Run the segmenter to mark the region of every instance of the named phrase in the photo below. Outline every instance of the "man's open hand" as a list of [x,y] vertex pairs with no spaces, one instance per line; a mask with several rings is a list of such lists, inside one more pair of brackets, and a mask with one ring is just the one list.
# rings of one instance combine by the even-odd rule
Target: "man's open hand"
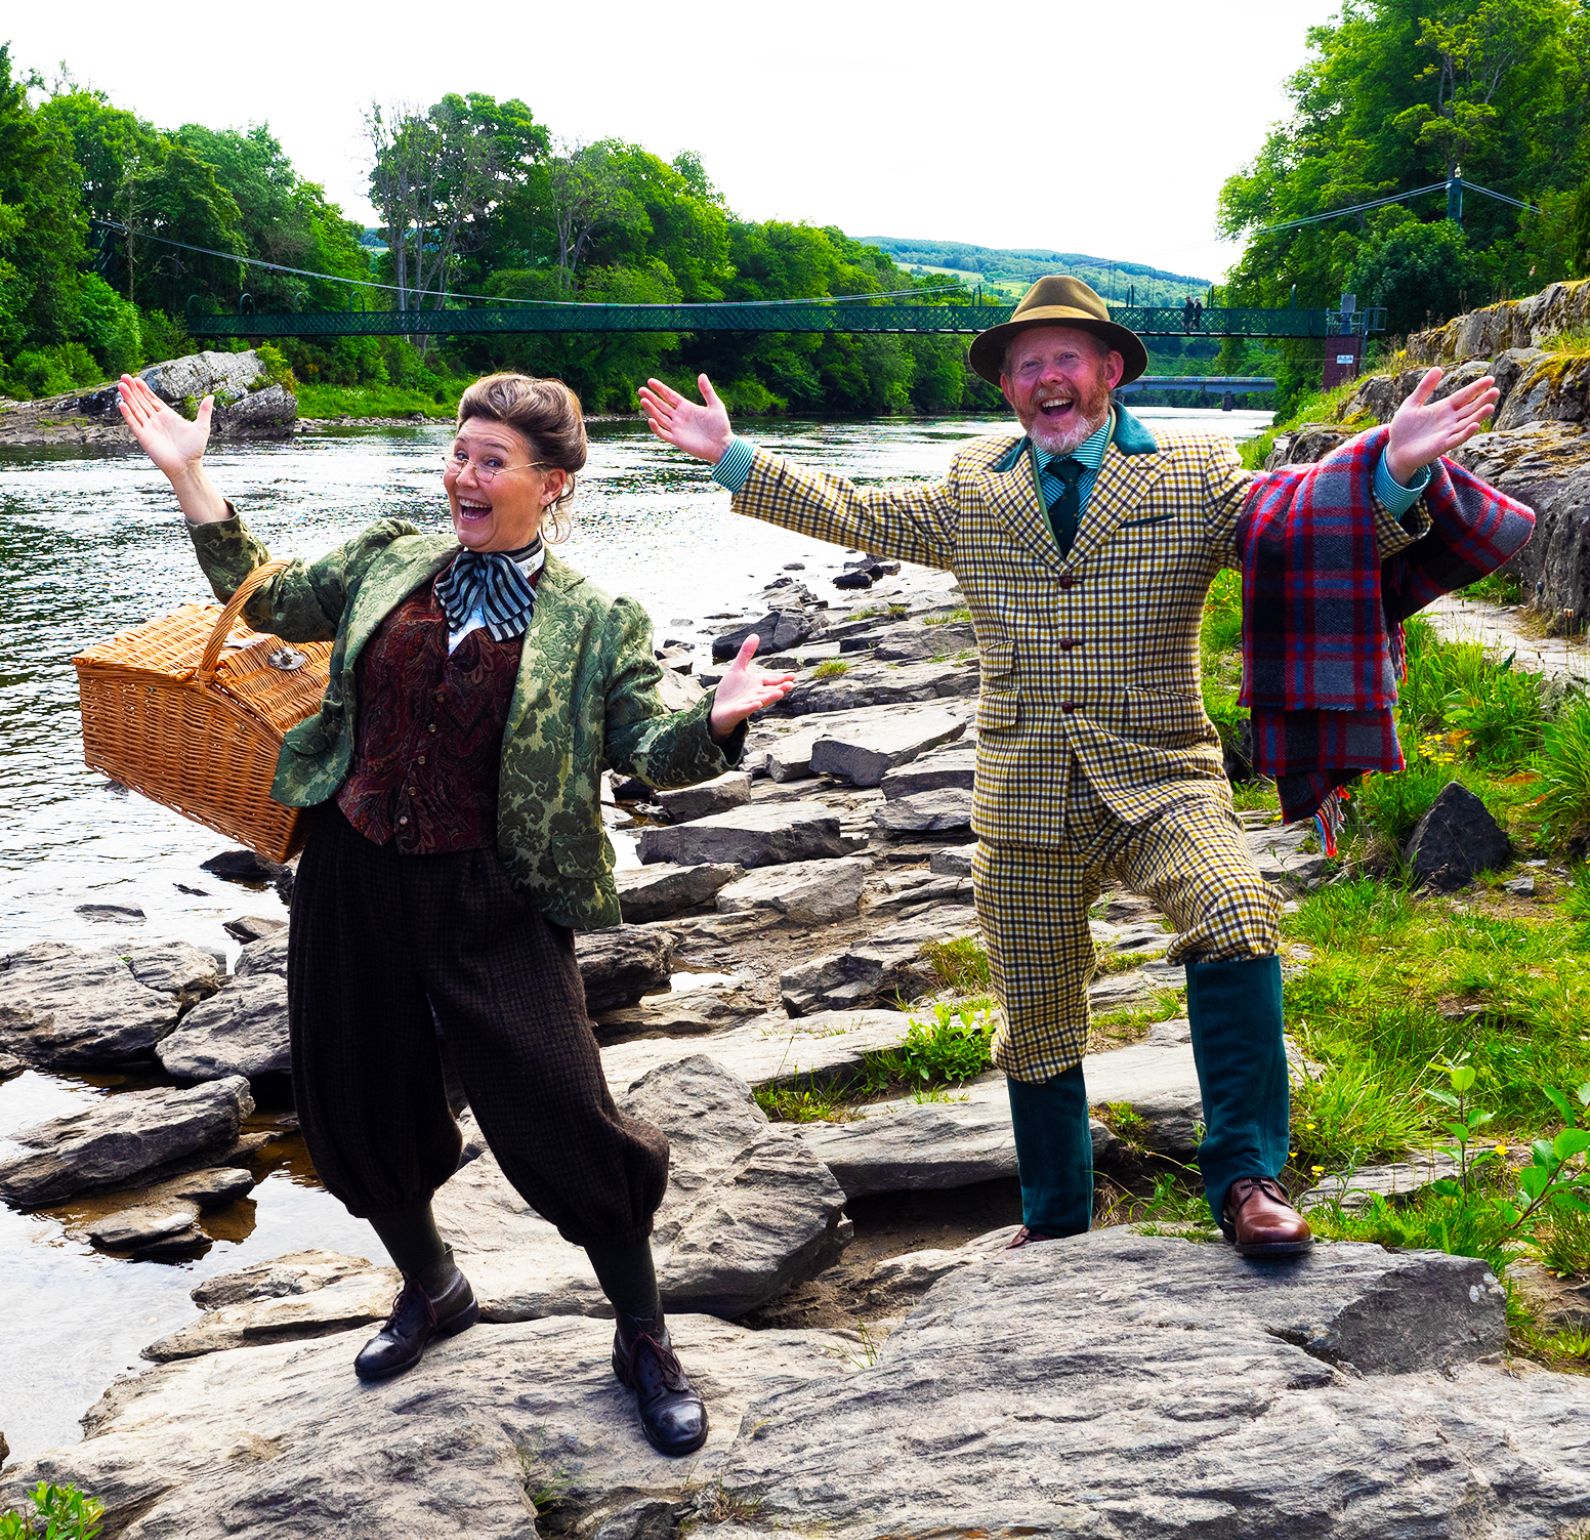
[[751,661],[759,645],[759,638],[753,633],[743,641],[735,658],[720,680],[715,693],[709,719],[710,731],[720,741],[727,738],[741,722],[787,695],[793,685],[795,674],[787,672],[771,673],[752,666]]
[[697,376],[703,404],[692,403],[663,381],[652,378],[638,392],[640,402],[653,434],[691,455],[714,465],[723,457],[733,436],[726,408],[715,393],[705,373]]
[[1431,368],[1398,409],[1390,423],[1390,436],[1385,453],[1387,469],[1398,483],[1407,487],[1420,470],[1473,436],[1498,403],[1500,394],[1491,377],[1484,377],[1436,402],[1429,399],[1443,377],[1440,368]]

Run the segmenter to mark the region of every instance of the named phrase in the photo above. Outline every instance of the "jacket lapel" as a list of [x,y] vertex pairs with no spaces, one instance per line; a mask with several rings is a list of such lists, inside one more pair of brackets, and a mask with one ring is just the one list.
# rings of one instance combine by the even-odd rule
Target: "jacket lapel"
[[1125,518],[1137,509],[1163,472],[1163,456],[1150,453],[1123,453],[1113,439],[1108,446],[1068,559],[1072,564],[1083,559],[1109,539]]
[[448,564],[458,549],[456,542],[442,537],[422,537],[395,543],[367,572],[359,585],[348,620],[342,666],[343,676],[351,676],[362,648],[393,609]]
[[1058,570],[1064,565],[1040,497],[1029,439],[1022,437],[992,465],[989,475],[990,501],[1015,538],[1046,564]]

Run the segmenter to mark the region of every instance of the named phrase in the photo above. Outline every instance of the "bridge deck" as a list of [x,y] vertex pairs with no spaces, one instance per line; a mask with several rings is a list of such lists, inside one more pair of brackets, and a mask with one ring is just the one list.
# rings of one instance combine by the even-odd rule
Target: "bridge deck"
[[[194,337],[244,336],[249,337],[564,333],[801,332],[973,334],[1010,319],[1013,306],[799,301],[778,304],[618,305],[563,303],[490,307],[464,306],[437,309],[320,311],[296,313],[191,313],[185,323]],[[1193,326],[1186,325],[1182,307],[1114,306],[1111,318],[1146,337],[1211,337],[1319,338],[1380,329],[1374,312],[1206,308]]]

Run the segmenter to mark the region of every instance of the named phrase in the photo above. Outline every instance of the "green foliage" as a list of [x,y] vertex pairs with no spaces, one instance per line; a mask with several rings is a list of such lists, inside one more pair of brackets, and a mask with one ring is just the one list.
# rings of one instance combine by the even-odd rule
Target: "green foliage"
[[870,1053],[866,1059],[866,1076],[871,1084],[956,1085],[978,1077],[993,1066],[989,1050],[996,1024],[989,1010],[935,1003],[931,1020],[911,1019],[905,1041],[897,1048]]
[[805,1086],[757,1086],[753,1092],[754,1100],[770,1120],[784,1122],[830,1122],[843,1121],[850,1115],[845,1103],[845,1096],[852,1087],[845,1081],[818,1082],[809,1077]]
[[100,1534],[103,1518],[103,1504],[97,1499],[86,1496],[73,1487],[40,1482],[30,1494],[33,1506],[32,1513],[9,1510],[0,1514],[0,1540],[92,1540]]
[[840,677],[849,672],[852,665],[846,661],[837,658],[822,660],[811,669],[812,678],[825,679]]
[[125,300],[97,273],[83,273],[78,275],[79,291],[79,335],[98,361],[102,378],[113,378],[124,372],[134,372],[145,362],[143,324],[136,307]]
[[296,379],[286,357],[280,349],[268,343],[261,343],[256,351],[263,369],[263,380],[266,385],[279,385],[296,394],[298,386]]
[[[1225,235],[1250,237],[1226,287],[1233,303],[1327,305],[1356,284],[1360,303],[1387,303],[1397,326],[1417,325],[1504,294],[1529,292],[1566,275],[1575,250],[1574,221],[1583,217],[1590,105],[1582,8],[1569,0],[1439,0],[1416,6],[1401,0],[1352,0],[1331,23],[1309,29],[1309,56],[1286,83],[1292,112],[1272,129],[1250,164],[1227,180],[1220,196],[1219,225]],[[1539,216],[1471,192],[1465,198],[1462,235],[1441,228],[1446,210],[1442,192],[1318,223],[1276,226],[1440,182],[1459,167],[1469,182],[1541,205]],[[1318,350],[1289,350],[1316,370]]]
[[1539,759],[1542,791],[1540,806],[1548,831],[1559,845],[1579,847],[1590,841],[1590,700],[1580,695],[1571,699],[1545,730]]

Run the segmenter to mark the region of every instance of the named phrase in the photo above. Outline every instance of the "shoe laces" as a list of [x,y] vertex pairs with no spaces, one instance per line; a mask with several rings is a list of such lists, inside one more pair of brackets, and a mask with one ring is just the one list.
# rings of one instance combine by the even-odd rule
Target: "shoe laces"
[[1277,1202],[1290,1206],[1290,1201],[1278,1181],[1269,1177],[1238,1178],[1232,1185],[1228,1195],[1226,1207],[1229,1212],[1234,1213],[1239,1209],[1257,1192]]
[[657,1332],[642,1329],[627,1344],[627,1377],[638,1389],[642,1389],[641,1372],[643,1350],[652,1367],[652,1375],[659,1383],[655,1385],[647,1384],[644,1388],[647,1394],[655,1394],[661,1389],[677,1392],[686,1392],[691,1388],[679,1359],[669,1343]]
[[386,1323],[386,1329],[395,1329],[398,1325],[400,1316],[417,1308],[423,1313],[426,1326],[434,1330],[437,1324],[437,1317],[434,1304],[429,1294],[417,1280],[407,1277],[395,1298]]

